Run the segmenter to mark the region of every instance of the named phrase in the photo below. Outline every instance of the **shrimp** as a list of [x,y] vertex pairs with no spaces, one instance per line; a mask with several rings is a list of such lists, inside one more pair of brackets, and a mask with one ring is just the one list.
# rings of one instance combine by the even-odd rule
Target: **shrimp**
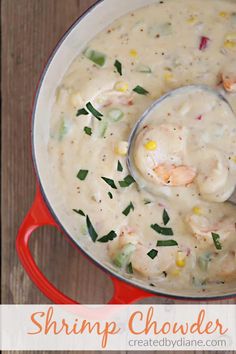
[[129,226],[123,226],[120,231],[119,235],[118,236],[114,241],[109,244],[108,248],[111,258],[114,258],[117,253],[120,250],[125,246],[129,244],[137,245],[135,244],[137,244],[139,240],[139,236],[136,232],[135,229]]
[[207,248],[205,247],[214,246],[214,242],[212,237],[212,233],[216,233],[220,235],[220,239],[221,243],[225,243],[231,234],[236,232],[235,223],[235,219],[232,217],[225,218],[225,216],[214,223],[210,222],[208,218],[202,215],[196,215],[192,214],[189,216],[187,216],[186,221],[194,236],[199,242],[200,247]]
[[196,176],[196,170],[193,168],[189,166],[185,165],[181,165],[177,166],[173,164],[172,165],[163,163],[154,168],[154,170],[153,170],[160,180],[161,183],[165,185],[174,186],[186,186],[192,183],[194,180]]
[[223,70],[222,74],[222,78],[224,89],[228,92],[236,93],[236,68],[235,61],[231,61],[233,62],[228,63],[226,67]]
[[[145,126],[139,134],[135,143],[135,164],[144,177],[152,180],[152,181],[162,185],[175,186],[186,186],[193,182],[196,176],[196,170],[192,167],[187,165],[185,160],[188,131],[186,128],[180,125],[172,124],[161,124],[160,126],[154,127]],[[154,149],[151,144],[150,147],[148,143],[153,143]]]
[[112,91],[106,91],[101,94],[96,98],[96,102],[102,106],[100,107],[105,107],[103,108],[109,107],[112,105],[130,106],[133,105],[133,98],[132,94],[128,93],[122,93],[111,90]]
[[159,275],[164,272],[168,271],[170,268],[175,267],[175,262],[176,256],[178,249],[177,247],[173,247],[170,249],[166,248],[165,250],[164,247],[155,259],[152,259],[146,254],[151,250],[140,243],[136,245],[136,249],[133,253],[131,257],[132,266],[134,270],[135,270],[144,276],[152,276]]

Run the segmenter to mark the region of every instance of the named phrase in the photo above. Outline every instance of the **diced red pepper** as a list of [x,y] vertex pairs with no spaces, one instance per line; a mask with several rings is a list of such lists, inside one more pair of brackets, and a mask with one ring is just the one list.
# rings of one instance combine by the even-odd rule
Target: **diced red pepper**
[[199,115],[196,119],[200,121],[202,120],[203,116],[201,115]]
[[208,43],[210,40],[208,37],[202,36],[200,41],[199,50],[203,51],[203,50],[207,48],[208,44]]

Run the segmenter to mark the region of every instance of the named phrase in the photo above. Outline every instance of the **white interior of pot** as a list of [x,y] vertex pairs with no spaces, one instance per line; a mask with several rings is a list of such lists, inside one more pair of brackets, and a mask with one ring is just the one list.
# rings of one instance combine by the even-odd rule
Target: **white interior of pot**
[[[130,1],[124,0],[119,0],[119,6],[117,6],[117,0],[104,0],[100,2],[78,21],[64,37],[58,46],[47,67],[40,85],[38,95],[35,103],[33,133],[33,143],[34,155],[41,184],[48,203],[65,231],[73,238],[73,232],[70,221],[71,216],[61,202],[60,195],[53,185],[52,173],[50,169],[47,147],[49,136],[49,129],[51,114],[51,110],[55,95],[55,90],[69,66],[74,59],[85,47],[88,42],[98,33],[116,19],[128,12],[149,4],[157,2],[156,0],[134,0]],[[156,291],[160,293],[167,293],[171,295],[197,297],[203,296],[200,292],[196,290],[185,291],[181,293],[173,290],[166,290],[164,286],[157,288],[150,288],[148,284],[144,284],[138,280],[130,280],[133,284],[138,284],[149,290]],[[213,289],[204,296],[212,296],[220,296],[232,294],[236,292],[235,285],[230,287],[221,287],[221,290]],[[78,245],[78,240],[74,240]],[[79,245],[83,250],[83,245]]]

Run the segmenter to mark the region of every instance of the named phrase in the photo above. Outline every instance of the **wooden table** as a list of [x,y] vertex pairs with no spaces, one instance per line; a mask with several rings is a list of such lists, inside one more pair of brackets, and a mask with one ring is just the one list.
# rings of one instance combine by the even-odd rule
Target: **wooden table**
[[[72,22],[91,5],[96,1],[94,0],[2,0],[1,6],[3,59],[2,60],[2,124],[1,128],[2,136],[2,183],[1,187],[2,219],[2,303],[28,304],[33,303],[43,304],[50,303],[37,289],[27,276],[18,260],[15,249],[15,240],[18,228],[22,221],[33,200],[35,192],[35,179],[31,161],[30,140],[30,112],[35,88],[43,66],[55,44]],[[112,291],[112,285],[108,277],[93,265],[76,250],[57,232],[53,228],[46,227],[36,232],[30,245],[36,261],[42,270],[55,285],[69,296],[84,303],[103,303],[111,297]],[[174,303],[174,301],[161,298],[153,298],[142,302],[145,303]],[[220,303],[235,303],[235,300],[217,302]]]

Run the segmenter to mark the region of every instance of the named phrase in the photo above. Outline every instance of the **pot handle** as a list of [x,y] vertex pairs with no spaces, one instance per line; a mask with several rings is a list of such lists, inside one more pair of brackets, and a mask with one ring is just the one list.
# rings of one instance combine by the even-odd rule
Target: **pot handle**
[[[57,304],[65,304],[70,305],[77,304],[79,303],[64,294],[53,285],[44,275],[40,270],[32,257],[29,247],[29,241],[32,234],[36,229],[44,225],[50,225],[56,227],[60,230],[45,204],[39,186],[37,186],[36,196],[32,206],[19,229],[16,241],[16,247],[19,258],[24,268],[28,275],[42,293],[54,303]],[[142,298],[153,296],[153,295],[140,289],[138,289],[128,284],[113,277],[111,277],[114,285],[114,294],[112,298],[109,302],[109,304],[125,304],[132,303]]]

